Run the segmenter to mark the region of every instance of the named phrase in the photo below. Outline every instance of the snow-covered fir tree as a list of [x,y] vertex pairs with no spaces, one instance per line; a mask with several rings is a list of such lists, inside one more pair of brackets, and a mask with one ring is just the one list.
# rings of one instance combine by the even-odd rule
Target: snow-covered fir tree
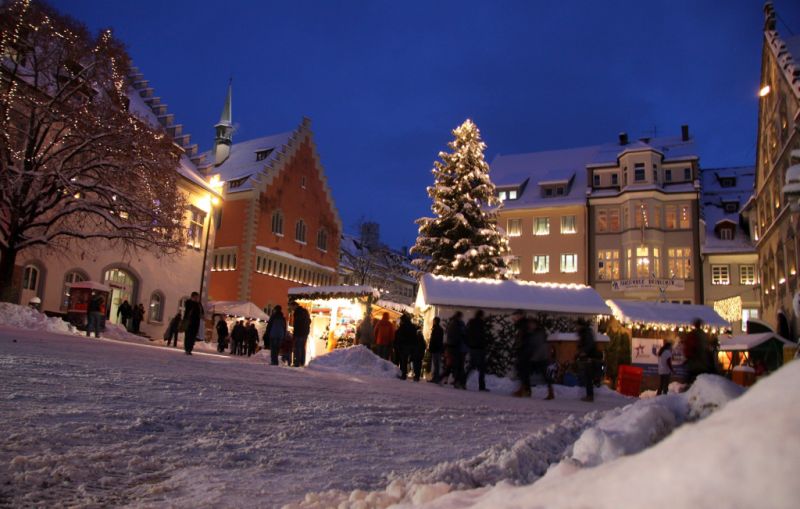
[[419,232],[416,244],[410,251],[420,257],[413,262],[420,271],[441,275],[459,276],[473,278],[504,278],[507,272],[506,257],[509,253],[508,239],[497,227],[496,210],[501,204],[495,193],[495,188],[489,177],[489,167],[484,158],[485,145],[482,141],[477,126],[469,118],[452,132],[456,139],[448,144],[452,152],[439,152],[440,161],[433,162],[434,185],[426,188],[433,201],[432,210],[436,217],[418,219]]

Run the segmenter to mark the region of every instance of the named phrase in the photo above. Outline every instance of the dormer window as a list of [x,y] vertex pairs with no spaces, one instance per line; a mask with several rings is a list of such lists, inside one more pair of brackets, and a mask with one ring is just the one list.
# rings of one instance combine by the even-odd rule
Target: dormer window
[[732,227],[724,227],[719,229],[719,236],[721,240],[733,240],[734,235],[734,231]]
[[560,186],[558,187],[556,187],[556,195],[561,196],[563,195],[565,190],[564,187]]
[[507,195],[506,191],[499,191],[498,193],[498,197],[500,201],[504,201],[507,199]]
[[724,188],[728,188],[735,187],[736,185],[736,178],[734,177],[723,177],[721,178],[720,179],[720,186]]
[[546,188],[545,187],[544,192],[545,197],[551,197],[553,194],[553,189],[551,188]]
[[684,171],[684,180],[688,180],[687,181],[691,180],[692,176],[691,169],[689,168],[685,168]]
[[723,208],[726,213],[734,213],[738,212],[739,208],[739,202],[737,201],[729,201],[723,203]]
[[498,197],[501,201],[510,200],[515,200],[519,198],[519,189],[505,189],[507,190],[502,190],[498,192]]
[[265,149],[256,151],[256,161],[260,161],[264,160],[272,153],[274,149],[270,148],[271,149]]
[[518,196],[517,190],[509,190],[508,193],[508,199],[511,200],[515,200],[519,197]]

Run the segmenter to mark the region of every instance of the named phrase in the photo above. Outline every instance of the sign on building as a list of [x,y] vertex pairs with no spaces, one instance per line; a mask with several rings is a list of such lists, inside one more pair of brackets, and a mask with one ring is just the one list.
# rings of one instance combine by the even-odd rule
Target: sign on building
[[648,277],[650,278],[641,278],[621,280],[616,280],[612,281],[612,291],[645,290],[679,291],[684,290],[684,280],[680,279]]

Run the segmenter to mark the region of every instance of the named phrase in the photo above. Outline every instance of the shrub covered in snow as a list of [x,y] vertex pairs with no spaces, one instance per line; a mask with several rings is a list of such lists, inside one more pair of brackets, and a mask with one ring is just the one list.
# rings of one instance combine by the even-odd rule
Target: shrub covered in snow
[[362,345],[335,350],[327,354],[316,357],[309,362],[307,366],[310,369],[339,372],[349,374],[362,375],[385,378],[394,378],[400,375],[399,367],[379,357],[366,347]]

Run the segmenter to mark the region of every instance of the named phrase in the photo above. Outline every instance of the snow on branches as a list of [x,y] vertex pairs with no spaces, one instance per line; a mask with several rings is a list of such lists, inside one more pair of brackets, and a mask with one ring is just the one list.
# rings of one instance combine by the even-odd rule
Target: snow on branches
[[478,278],[504,278],[507,272],[506,259],[509,253],[508,241],[504,234],[496,228],[496,210],[501,204],[495,193],[495,188],[489,177],[489,167],[484,158],[485,145],[482,141],[477,126],[469,118],[452,132],[455,137],[448,145],[452,152],[441,152],[433,168],[434,184],[426,189],[433,201],[432,210],[436,217],[418,218],[419,232],[416,244],[411,251],[420,257],[413,262],[420,271],[434,274]]

